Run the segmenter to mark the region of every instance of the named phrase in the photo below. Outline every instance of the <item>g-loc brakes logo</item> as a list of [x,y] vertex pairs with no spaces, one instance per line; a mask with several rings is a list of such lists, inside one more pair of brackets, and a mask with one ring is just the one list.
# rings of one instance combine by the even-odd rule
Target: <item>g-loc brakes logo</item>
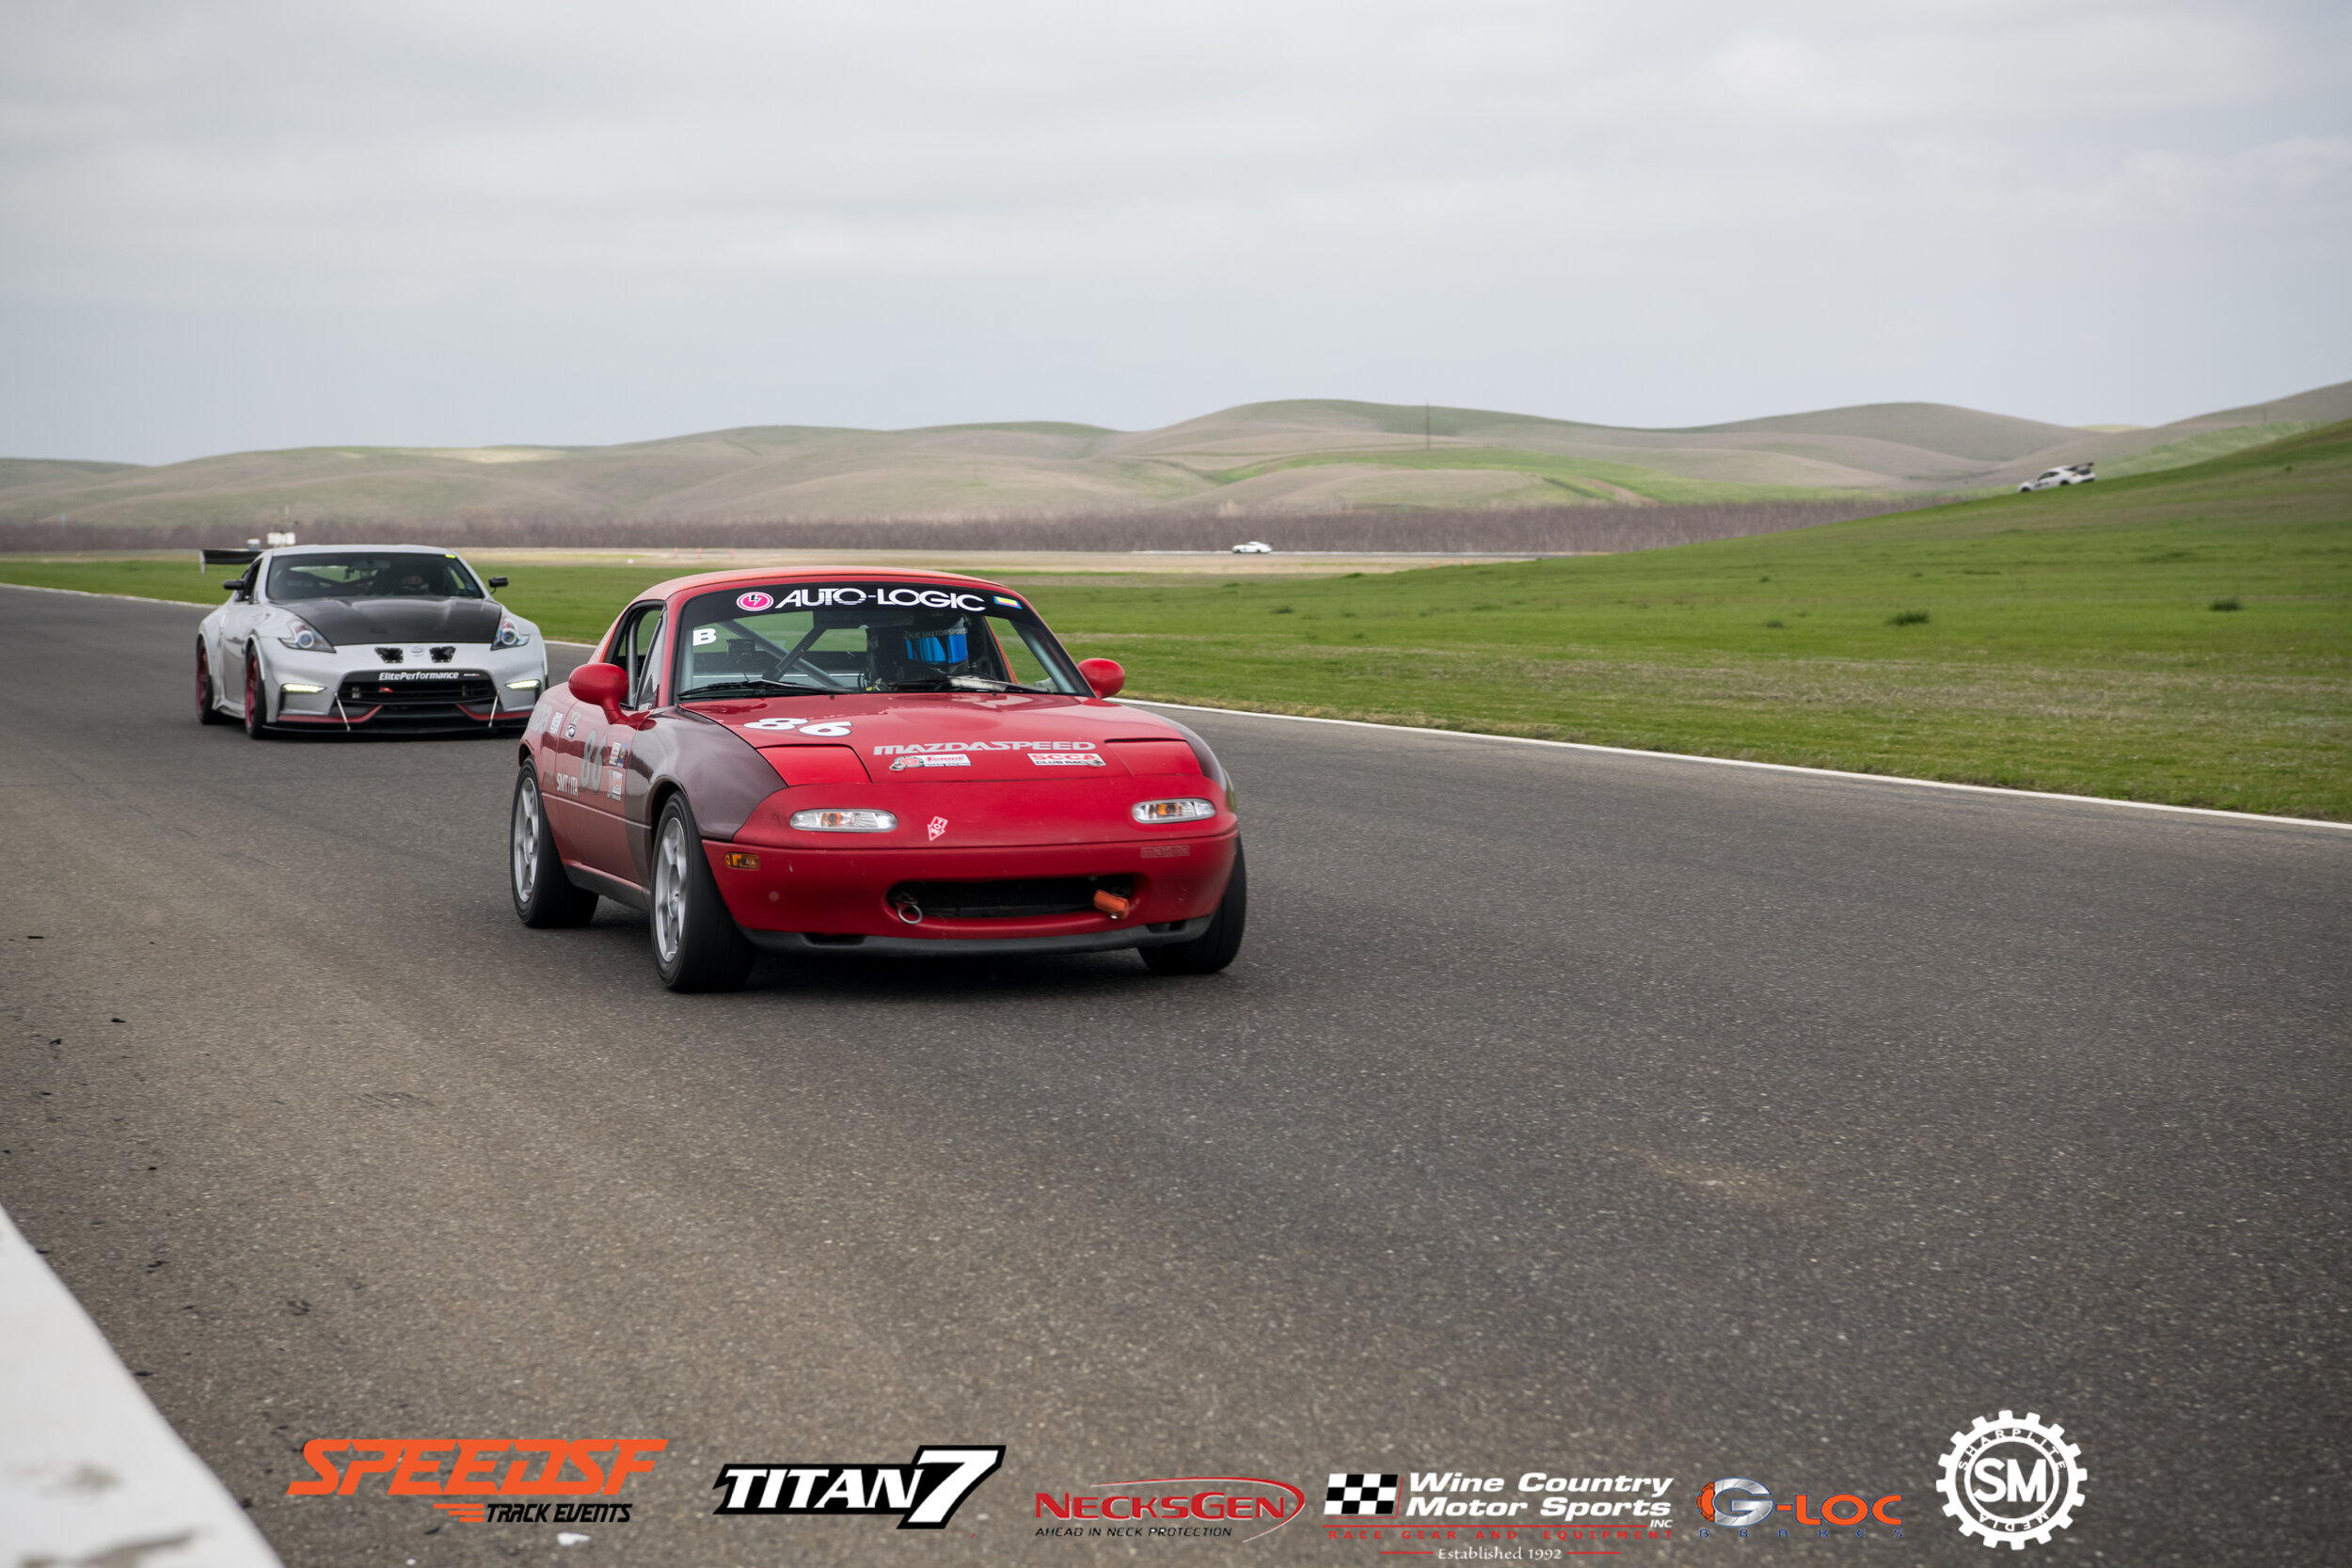
[[1873,1503],[1857,1492],[1825,1496],[1816,1513],[1810,1494],[1798,1494],[1793,1503],[1772,1503],[1771,1488],[1750,1478],[1725,1478],[1707,1484],[1695,1503],[1704,1523],[1741,1530],[1766,1524],[1776,1514],[1791,1514],[1790,1523],[1810,1527],[1825,1534],[1829,1528],[1862,1529],[1873,1522],[1892,1528],[1899,1538],[1903,1519],[1889,1510],[1902,1501],[1900,1494],[1881,1496]]
[[727,1492],[714,1515],[898,1515],[899,1529],[944,1529],[964,1498],[1001,1465],[1007,1449],[995,1447],[923,1447],[907,1465],[818,1462],[747,1463],[723,1465],[713,1486]]
[[2047,1544],[2054,1530],[2068,1527],[2083,1499],[2082,1483],[2090,1478],[2079,1463],[2080,1446],[2065,1443],[2062,1427],[2044,1423],[2031,1411],[2021,1420],[2005,1408],[1996,1420],[1979,1417],[1967,1432],[1955,1432],[1937,1483],[1947,1501],[1943,1513],[1955,1518],[1963,1534],[1979,1536],[1988,1547],[2005,1544],[2020,1551],[2027,1542]]
[[1747,1478],[1726,1478],[1709,1483],[1701,1490],[1696,1504],[1702,1518],[1716,1525],[1737,1528],[1756,1525],[1769,1517],[1772,1511],[1770,1490],[1759,1482]]

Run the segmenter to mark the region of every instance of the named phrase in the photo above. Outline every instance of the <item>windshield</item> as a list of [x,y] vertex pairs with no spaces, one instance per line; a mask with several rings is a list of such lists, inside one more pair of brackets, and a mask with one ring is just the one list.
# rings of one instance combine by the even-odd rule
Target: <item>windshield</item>
[[689,601],[679,623],[676,700],[778,692],[1020,690],[1090,695],[1064,651],[1024,601],[1010,595],[911,583],[803,583],[722,591]]
[[274,602],[292,603],[326,598],[437,597],[484,598],[485,592],[462,562],[452,554],[418,552],[355,551],[273,557],[267,578],[266,596]]

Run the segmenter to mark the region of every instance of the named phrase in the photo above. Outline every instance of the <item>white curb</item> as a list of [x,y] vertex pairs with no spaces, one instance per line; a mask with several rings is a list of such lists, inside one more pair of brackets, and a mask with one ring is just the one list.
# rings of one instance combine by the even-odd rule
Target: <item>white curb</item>
[[280,1568],[280,1561],[226,1489],[163,1418],[79,1303],[0,1210],[0,1564],[139,1564],[161,1568]]

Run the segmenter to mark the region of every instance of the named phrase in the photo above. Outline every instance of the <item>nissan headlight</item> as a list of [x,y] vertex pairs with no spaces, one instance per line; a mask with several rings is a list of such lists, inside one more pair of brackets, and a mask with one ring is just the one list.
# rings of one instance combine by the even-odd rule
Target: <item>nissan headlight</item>
[[305,652],[327,653],[336,651],[332,643],[299,616],[288,613],[286,618],[288,626],[278,639],[284,646]]
[[529,641],[528,635],[521,630],[511,613],[503,616],[492,642],[492,647],[498,649],[520,647]]
[[1200,820],[1213,817],[1216,808],[1210,800],[1198,798],[1180,798],[1141,801],[1131,807],[1131,816],[1138,824],[1154,825]]
[[896,830],[898,821],[894,814],[884,810],[817,808],[797,811],[788,817],[789,825],[796,830],[833,832],[888,832]]

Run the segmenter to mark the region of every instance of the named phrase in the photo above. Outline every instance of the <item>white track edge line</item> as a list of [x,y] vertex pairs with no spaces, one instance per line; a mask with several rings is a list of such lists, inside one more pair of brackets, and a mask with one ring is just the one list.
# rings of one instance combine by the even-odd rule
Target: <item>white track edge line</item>
[[1139,706],[1167,707],[1186,711],[1371,729],[1386,732],[1544,747],[1603,754],[1798,774],[1806,776],[1966,792],[2009,799],[2042,800],[2210,817],[2233,822],[2305,826],[2352,832],[2352,823],[2050,792],[1991,786],[1888,774],[1871,774],[1782,764],[1465,731],[1128,699],[1120,700]]
[[[2030,790],[1754,761],[1492,734],[1160,702],[1126,698],[1135,705],[1176,708],[1180,710],[1343,726],[1462,739],[1486,740],[1615,755],[1694,763],[1989,795],[2010,799],[2044,800],[2209,817],[2230,821],[2315,827],[2352,832],[2352,823]],[[0,584],[27,590],[161,604],[190,605],[195,602],[18,584]],[[543,640],[549,646],[593,649],[601,644]]]

